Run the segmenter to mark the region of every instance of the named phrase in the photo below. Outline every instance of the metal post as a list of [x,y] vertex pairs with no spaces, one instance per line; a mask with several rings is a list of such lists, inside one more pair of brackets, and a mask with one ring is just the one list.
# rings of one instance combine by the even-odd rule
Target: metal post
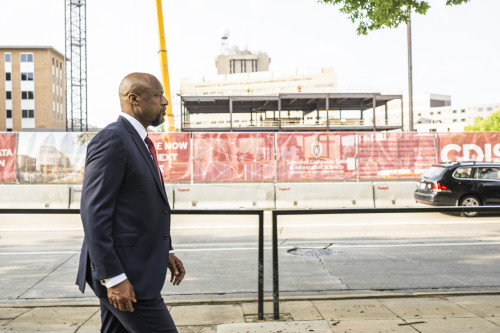
[[[190,134],[190,171],[191,177],[190,181],[192,185],[194,182],[194,163],[193,165],[194,157],[194,134],[192,131]],[[174,190],[174,194],[175,196],[175,192]]]
[[404,108],[403,93],[401,96],[401,131],[404,131]]
[[278,121],[278,130],[281,131],[281,98],[279,95],[278,100],[278,118],[279,116]]
[[388,125],[388,111],[387,102],[385,102],[385,125]]
[[272,250],[273,272],[273,318],[278,321],[279,318],[279,277],[278,257],[277,226],[277,212],[273,210],[272,213]]
[[329,97],[327,94],[326,101],[326,130],[328,133],[329,129]]
[[229,97],[229,104],[230,120],[230,132],[234,131],[233,130],[233,119],[232,115],[233,109],[233,102],[232,97]]
[[407,32],[408,54],[408,70],[409,92],[409,131],[414,131],[413,108],[413,99],[412,76],[412,56],[411,33],[411,8],[408,8]]
[[258,319],[260,320],[264,319],[264,212],[259,210],[259,227],[258,250]]
[[376,111],[375,113],[376,103],[375,94],[373,94],[372,101],[373,118],[373,131],[376,132]]

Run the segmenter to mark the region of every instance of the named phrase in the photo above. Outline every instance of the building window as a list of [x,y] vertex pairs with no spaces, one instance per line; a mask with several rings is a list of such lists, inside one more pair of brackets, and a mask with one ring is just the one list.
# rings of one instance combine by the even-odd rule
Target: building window
[[6,53],[5,52],[4,57],[6,64],[7,62],[11,62],[11,53]]
[[434,112],[430,112],[430,115],[434,115]]
[[33,73],[31,72],[22,72],[21,75],[21,80],[24,81],[33,81]]
[[489,107],[488,106],[487,111],[491,111],[494,109],[491,107]]
[[421,113],[418,113],[419,118],[421,115]]
[[453,110],[453,113],[457,113],[457,110]]
[[12,110],[8,109],[6,111],[6,117],[8,118],[12,118]]
[[12,99],[12,92],[10,91],[6,91],[6,99],[8,100]]
[[441,111],[438,111],[437,114],[440,115],[441,113]]
[[244,72],[243,68],[244,60],[240,60],[240,72],[243,73]]
[[478,111],[481,112],[483,111],[483,108],[479,108]]
[[21,58],[21,62],[33,62],[33,53],[22,53],[20,54]]
[[22,118],[34,118],[34,110],[22,110]]
[[461,119],[461,122],[465,122],[467,120],[465,119]]
[[5,75],[5,80],[7,81],[11,81],[11,74],[10,72],[6,72]]
[[454,124],[456,121],[457,123],[457,119],[453,119]]
[[7,132],[12,132],[12,128],[7,128]]
[[235,72],[235,60],[230,60],[230,74],[236,73]]
[[25,99],[31,100],[29,99],[34,99],[34,92],[32,91],[23,91],[21,92],[22,98],[23,100],[27,100]]
[[461,113],[465,113],[465,111],[467,110],[463,109],[462,108]]

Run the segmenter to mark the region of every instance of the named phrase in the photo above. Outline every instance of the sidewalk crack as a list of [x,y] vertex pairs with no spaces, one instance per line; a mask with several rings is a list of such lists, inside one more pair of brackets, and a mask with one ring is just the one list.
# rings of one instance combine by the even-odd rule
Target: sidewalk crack
[[80,252],[75,252],[75,253],[65,260],[60,264],[57,266],[47,274],[25,291],[15,298],[19,299],[31,290],[38,285],[49,276],[66,263],[79,253]]
[[81,326],[80,326],[76,329],[74,333],[77,333],[80,329],[82,327],[101,310],[100,309],[99,307],[90,317],[89,315],[89,318],[82,323]]

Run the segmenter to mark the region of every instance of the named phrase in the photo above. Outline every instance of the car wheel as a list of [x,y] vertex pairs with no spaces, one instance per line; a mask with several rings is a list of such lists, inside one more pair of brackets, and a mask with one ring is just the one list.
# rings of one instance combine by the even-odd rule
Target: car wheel
[[[470,195],[468,195],[461,199],[459,206],[481,206],[481,202],[477,197]],[[470,217],[474,217],[478,215],[480,213],[477,211],[467,211],[461,213],[461,216]]]

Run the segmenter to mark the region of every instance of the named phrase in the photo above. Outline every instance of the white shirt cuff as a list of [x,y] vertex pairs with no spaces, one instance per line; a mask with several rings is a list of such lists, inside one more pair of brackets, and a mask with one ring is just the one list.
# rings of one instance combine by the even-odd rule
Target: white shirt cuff
[[123,273],[119,275],[108,279],[104,279],[100,280],[101,284],[105,286],[106,288],[110,288],[116,285],[117,285],[127,279],[127,277],[125,273]]
[[175,254],[175,251],[174,250],[170,250],[169,253],[171,254]]

